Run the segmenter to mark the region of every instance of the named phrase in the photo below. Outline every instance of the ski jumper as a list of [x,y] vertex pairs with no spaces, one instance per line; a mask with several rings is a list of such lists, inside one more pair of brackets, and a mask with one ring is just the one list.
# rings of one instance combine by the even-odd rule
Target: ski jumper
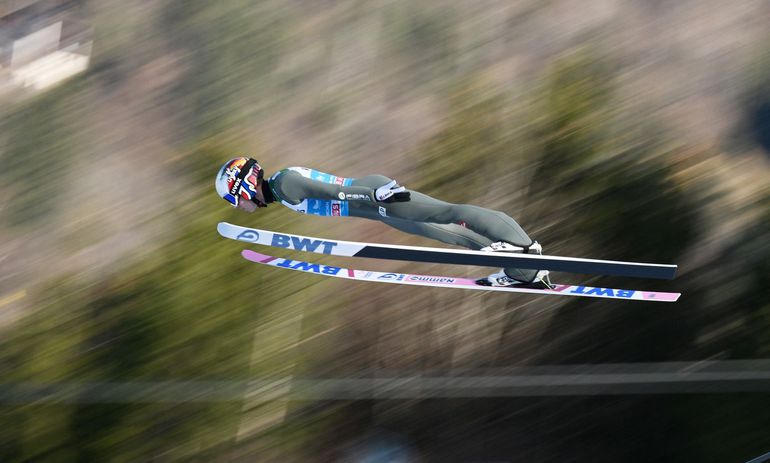
[[[529,247],[533,242],[517,222],[504,213],[472,205],[448,203],[409,189],[410,200],[402,202],[378,202],[375,197],[374,190],[390,182],[390,178],[380,175],[370,175],[359,178],[344,178],[302,167],[290,167],[274,174],[268,181],[269,188],[275,199],[290,209],[303,213],[322,216],[349,216],[377,220],[401,231],[440,241],[444,243],[477,250],[497,241],[506,241],[518,247]],[[526,282],[533,280],[538,270],[506,268],[505,273],[512,278]]]

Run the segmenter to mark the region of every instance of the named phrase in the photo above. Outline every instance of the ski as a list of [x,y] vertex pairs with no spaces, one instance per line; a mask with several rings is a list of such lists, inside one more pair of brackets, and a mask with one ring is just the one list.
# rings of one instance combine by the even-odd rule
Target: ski
[[276,268],[288,269],[313,274],[353,280],[397,284],[434,287],[468,289],[486,291],[494,291],[512,293],[525,293],[546,295],[570,296],[660,302],[675,302],[680,297],[680,293],[656,292],[559,284],[553,285],[555,289],[545,289],[483,286],[478,284],[472,279],[444,276],[435,276],[399,273],[371,271],[345,268],[309,262],[281,258],[263,254],[250,250],[243,250],[241,254],[247,260]]
[[379,244],[331,240],[243,227],[220,221],[217,228],[219,233],[224,237],[245,242],[288,249],[331,255],[463,265],[488,266],[502,268],[506,267],[558,271],[585,274],[596,274],[642,278],[673,279],[676,273],[677,265],[628,262],[553,256],[529,254],[484,252],[471,250]]

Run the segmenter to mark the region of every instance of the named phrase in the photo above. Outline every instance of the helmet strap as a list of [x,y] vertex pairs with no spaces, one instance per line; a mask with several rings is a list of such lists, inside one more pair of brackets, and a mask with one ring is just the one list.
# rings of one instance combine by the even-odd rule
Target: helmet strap
[[268,179],[267,181],[263,181],[261,186],[263,195],[265,199],[265,203],[267,204],[271,203],[275,201],[275,197],[270,186],[269,181]]

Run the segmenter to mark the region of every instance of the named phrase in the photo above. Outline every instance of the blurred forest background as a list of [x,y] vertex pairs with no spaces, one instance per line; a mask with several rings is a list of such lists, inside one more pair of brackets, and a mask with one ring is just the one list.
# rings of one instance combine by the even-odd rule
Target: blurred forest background
[[[505,375],[520,367],[671,362],[693,365],[770,359],[770,4],[763,0],[718,1],[566,0],[539,1],[249,0],[83,0],[60,2],[93,26],[93,54],[88,71],[42,93],[5,92],[0,110],[0,434],[0,461],[320,461],[743,462],[770,451],[770,386],[698,393],[571,394],[512,397],[341,397],[295,398],[292,385],[301,380]],[[556,274],[553,281],[683,292],[678,304],[570,300],[354,283],[260,268],[239,257],[242,244],[221,239],[214,228],[219,221],[336,239],[419,245],[437,244],[359,219],[308,218],[276,205],[250,216],[228,207],[213,191],[214,174],[224,161],[238,154],[252,154],[269,172],[297,164],[348,177],[380,172],[409,187],[449,201],[483,205],[513,215],[549,254],[679,264],[679,276],[670,282]],[[489,269],[312,257],[325,263],[371,269],[468,276],[485,275]],[[182,385],[205,390],[265,380],[282,386],[197,400],[190,391],[147,399],[155,386]],[[126,387],[126,400],[104,397],[85,385]],[[65,386],[75,388],[55,401],[47,393]]]

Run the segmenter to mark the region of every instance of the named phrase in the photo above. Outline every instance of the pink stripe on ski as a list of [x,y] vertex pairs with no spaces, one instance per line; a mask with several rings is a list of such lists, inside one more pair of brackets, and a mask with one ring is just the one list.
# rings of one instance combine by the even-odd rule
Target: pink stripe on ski
[[558,284],[553,286],[553,291],[558,292],[560,292],[571,287],[570,285],[558,285]]
[[680,294],[674,293],[652,292],[646,292],[642,291],[644,301],[645,300],[649,300],[672,301],[677,301]]

